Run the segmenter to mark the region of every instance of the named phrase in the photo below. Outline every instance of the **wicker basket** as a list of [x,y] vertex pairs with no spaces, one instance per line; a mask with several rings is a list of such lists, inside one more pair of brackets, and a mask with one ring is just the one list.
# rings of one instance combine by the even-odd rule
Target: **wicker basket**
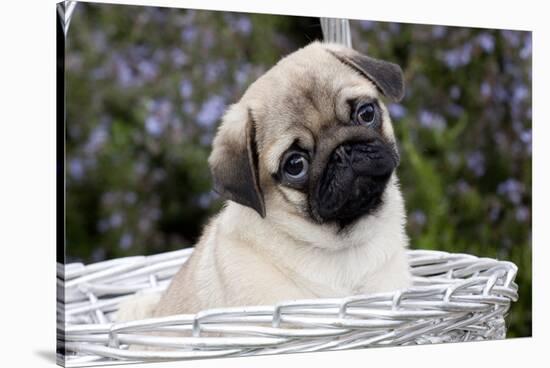
[[[166,288],[171,278],[191,254],[191,248],[147,257],[131,257],[112,260],[89,265],[76,264],[58,265],[58,285],[60,294],[65,300],[58,300],[58,340],[66,348],[58,358],[68,366],[102,365],[117,362],[137,362],[229,356],[241,356],[402,345],[496,339],[503,339],[506,333],[505,318],[512,302],[517,300],[518,287],[514,281],[518,269],[513,263],[461,254],[419,250],[409,251],[410,263],[414,277],[414,287],[397,292],[355,296],[345,298],[289,301],[277,305],[206,310],[194,315],[182,315],[121,323],[113,321],[119,303],[137,292],[159,291]],[[168,337],[165,333],[187,331],[189,337]],[[135,350],[135,346],[153,347],[153,349]]]

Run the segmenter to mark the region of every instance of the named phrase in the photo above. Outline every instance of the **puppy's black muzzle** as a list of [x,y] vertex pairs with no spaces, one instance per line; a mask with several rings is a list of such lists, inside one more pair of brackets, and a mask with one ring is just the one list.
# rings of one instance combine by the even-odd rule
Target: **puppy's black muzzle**
[[375,176],[383,176],[391,174],[396,165],[396,163],[391,150],[389,150],[386,144],[379,140],[375,139],[370,142],[351,143],[347,142],[337,147],[332,154],[330,158],[329,165],[349,168],[358,175]]
[[319,180],[316,193],[317,214],[321,221],[337,221],[344,225],[353,221],[358,218],[371,212],[381,204],[383,192],[391,175],[398,163],[398,157],[394,147],[378,138],[373,138],[368,140],[358,141],[347,141],[336,147],[329,156],[325,169]]

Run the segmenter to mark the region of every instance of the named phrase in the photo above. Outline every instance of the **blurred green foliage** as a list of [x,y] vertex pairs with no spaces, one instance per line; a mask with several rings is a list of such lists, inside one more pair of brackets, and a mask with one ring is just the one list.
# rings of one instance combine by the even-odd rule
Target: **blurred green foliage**
[[[206,220],[220,209],[221,203],[213,193],[206,161],[216,126],[227,105],[237,101],[248,85],[283,56],[321,36],[319,21],[315,18],[80,3],[75,10],[67,40],[66,58],[67,114],[66,150],[67,160],[67,260],[88,262],[138,254],[152,254],[194,245]],[[355,49],[400,64],[405,72],[407,92],[402,102],[389,105],[403,157],[399,172],[408,212],[408,230],[413,248],[435,249],[510,260],[519,266],[520,300],[511,308],[509,336],[531,336],[531,32],[525,32],[362,21],[351,21]]]

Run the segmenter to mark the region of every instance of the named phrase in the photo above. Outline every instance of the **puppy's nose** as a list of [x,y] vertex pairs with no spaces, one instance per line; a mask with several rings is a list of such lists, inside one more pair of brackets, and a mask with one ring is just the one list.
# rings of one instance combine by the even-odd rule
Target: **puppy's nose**
[[340,165],[344,165],[349,164],[350,159],[352,154],[352,148],[350,144],[346,143],[337,147],[334,151],[332,155],[331,160],[335,163]]
[[372,142],[364,143],[352,143],[346,142],[337,147],[333,152],[331,159],[334,163],[343,165],[350,164],[354,160],[354,156],[364,154],[371,155],[375,155],[378,150],[378,148],[369,144]]
[[374,141],[369,143],[361,144],[357,144],[354,148],[354,152],[356,150],[358,158],[362,156],[371,159],[382,159],[383,144],[378,141]]

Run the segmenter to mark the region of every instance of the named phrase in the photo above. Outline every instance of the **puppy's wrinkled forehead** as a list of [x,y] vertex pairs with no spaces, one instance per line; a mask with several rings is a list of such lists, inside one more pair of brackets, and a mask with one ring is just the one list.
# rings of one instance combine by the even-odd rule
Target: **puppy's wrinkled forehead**
[[[348,124],[352,106],[349,101],[360,100],[375,100],[379,98],[379,87],[351,66],[340,59],[324,44],[314,43],[286,57],[250,86],[243,98],[251,108],[253,117],[256,122],[256,138],[260,154],[269,171],[275,172],[279,164],[279,159],[283,152],[294,143],[308,150],[313,150],[319,133],[338,124]],[[393,140],[393,132],[390,125],[388,134]],[[388,114],[384,108],[384,115]],[[273,137],[277,137],[276,144]]]

